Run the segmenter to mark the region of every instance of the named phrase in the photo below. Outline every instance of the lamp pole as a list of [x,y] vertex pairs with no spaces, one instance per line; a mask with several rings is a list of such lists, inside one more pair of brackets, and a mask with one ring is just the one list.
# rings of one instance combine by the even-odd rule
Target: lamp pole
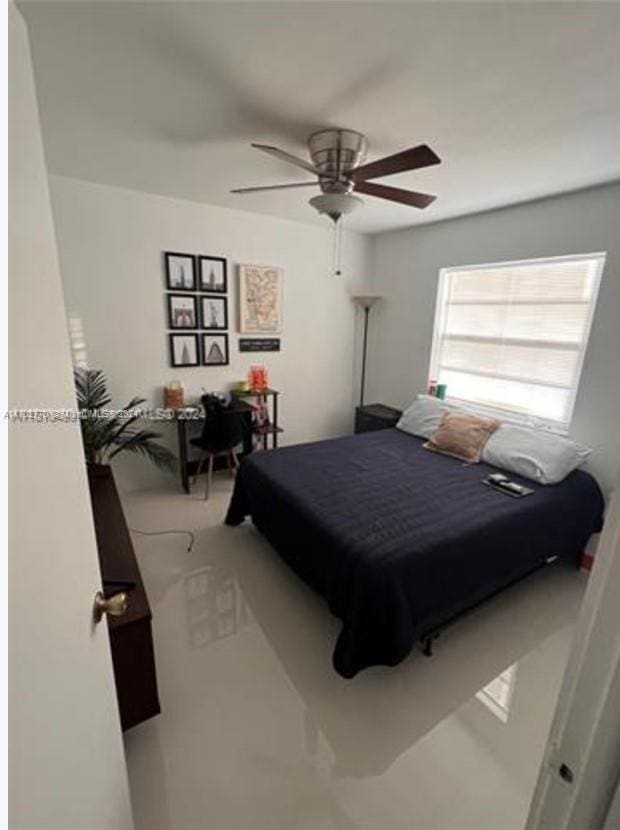
[[381,297],[377,295],[360,295],[351,297],[354,302],[362,307],[364,313],[363,336],[360,391],[360,406],[363,406],[364,402],[365,381],[367,357],[367,345],[368,335],[369,313],[371,308]]
[[364,400],[365,376],[366,370],[367,348],[367,342],[368,326],[370,306],[366,304],[363,309],[364,313],[363,345],[361,375],[360,398],[360,406],[363,406]]

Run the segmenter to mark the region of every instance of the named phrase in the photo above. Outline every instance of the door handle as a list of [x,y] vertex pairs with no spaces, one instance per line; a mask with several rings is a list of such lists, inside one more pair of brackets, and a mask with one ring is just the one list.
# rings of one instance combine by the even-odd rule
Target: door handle
[[129,606],[129,595],[125,592],[117,593],[107,599],[102,592],[99,591],[95,594],[93,608],[93,618],[96,624],[100,622],[104,614],[114,617],[120,617],[127,613]]

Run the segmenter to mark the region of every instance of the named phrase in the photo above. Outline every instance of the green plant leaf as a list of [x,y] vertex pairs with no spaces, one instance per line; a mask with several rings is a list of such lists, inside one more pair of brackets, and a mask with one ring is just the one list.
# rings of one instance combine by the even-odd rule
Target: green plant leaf
[[[107,391],[107,382],[103,371],[76,367],[74,373],[78,407],[84,416],[80,422],[86,460],[89,463],[102,463],[106,457],[110,460],[123,451],[141,454],[161,468],[172,469],[176,466],[176,459],[173,453],[155,440],[161,437],[159,433],[143,429],[136,429],[134,425],[143,416],[139,410],[125,418],[112,416],[104,418],[100,412],[110,404],[111,399]],[[144,398],[134,396],[124,409],[129,412],[138,408],[145,402]]]
[[154,439],[161,438],[160,433],[144,430],[138,430],[128,429],[114,441],[115,447],[109,454],[110,461],[122,451],[143,454],[160,468],[174,469],[176,465],[176,458],[172,452]]
[[81,367],[75,367],[74,373],[77,395],[78,405],[80,409],[90,409],[95,410],[105,408],[110,403],[111,399],[107,391],[107,382],[105,376],[101,370],[97,370],[85,369]]

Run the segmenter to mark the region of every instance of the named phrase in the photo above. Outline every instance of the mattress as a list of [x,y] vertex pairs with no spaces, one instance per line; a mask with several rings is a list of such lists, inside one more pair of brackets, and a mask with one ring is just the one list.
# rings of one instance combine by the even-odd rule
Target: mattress
[[484,464],[471,465],[422,449],[423,441],[393,428],[354,436],[254,453],[242,460],[225,522],[237,526],[248,516],[295,572],[324,597],[331,612],[343,622],[333,655],[334,669],[348,679],[369,665],[395,665],[408,655],[416,641],[448,620],[554,557],[578,559],[590,535],[601,529],[604,503],[599,487],[589,473],[576,470],[558,485],[543,486],[512,476],[534,490],[533,495],[518,500],[483,485],[483,478],[497,469]]

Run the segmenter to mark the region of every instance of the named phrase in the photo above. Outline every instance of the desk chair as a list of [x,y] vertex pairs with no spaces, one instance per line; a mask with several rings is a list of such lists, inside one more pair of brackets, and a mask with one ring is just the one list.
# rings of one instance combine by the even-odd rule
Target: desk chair
[[195,439],[191,439],[189,443],[201,450],[194,483],[202,470],[205,460],[208,460],[207,476],[205,490],[205,501],[209,496],[214,458],[218,455],[226,454],[228,469],[232,477],[239,464],[234,448],[243,442],[245,427],[242,415],[237,411],[222,404],[220,400],[214,396],[206,395],[201,399],[205,410],[205,420],[201,436]]

